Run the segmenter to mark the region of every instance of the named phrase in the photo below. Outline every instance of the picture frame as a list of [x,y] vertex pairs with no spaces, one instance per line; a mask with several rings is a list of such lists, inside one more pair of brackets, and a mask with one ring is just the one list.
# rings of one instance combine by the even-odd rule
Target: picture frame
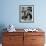
[[19,21],[23,23],[33,23],[34,21],[34,5],[19,5]]

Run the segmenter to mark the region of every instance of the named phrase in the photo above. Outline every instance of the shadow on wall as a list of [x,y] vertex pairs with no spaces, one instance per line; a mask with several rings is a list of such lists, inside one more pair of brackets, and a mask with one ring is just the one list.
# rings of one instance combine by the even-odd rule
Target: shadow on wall
[[2,43],[2,40],[3,32],[7,31],[3,29],[6,28],[4,24],[0,24],[0,43]]

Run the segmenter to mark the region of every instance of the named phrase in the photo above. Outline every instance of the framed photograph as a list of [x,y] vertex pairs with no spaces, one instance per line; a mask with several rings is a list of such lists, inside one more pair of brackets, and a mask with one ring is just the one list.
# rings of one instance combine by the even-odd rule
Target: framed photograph
[[26,22],[30,23],[34,22],[34,5],[20,5],[19,8],[19,21],[23,23],[28,23]]

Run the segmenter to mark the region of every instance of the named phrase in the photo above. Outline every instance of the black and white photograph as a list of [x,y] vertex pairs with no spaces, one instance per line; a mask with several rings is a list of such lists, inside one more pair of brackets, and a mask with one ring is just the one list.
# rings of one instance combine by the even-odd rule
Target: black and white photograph
[[20,5],[19,8],[19,21],[22,22],[26,23],[29,22],[34,22],[34,5]]

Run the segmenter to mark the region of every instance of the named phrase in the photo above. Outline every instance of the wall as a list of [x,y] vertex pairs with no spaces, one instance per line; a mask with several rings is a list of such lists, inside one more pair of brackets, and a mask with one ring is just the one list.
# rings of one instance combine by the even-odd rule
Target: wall
[[[46,5],[45,7],[46,1],[42,0],[42,3],[41,0],[19,0],[21,1],[17,0],[1,0],[1,9],[0,22],[0,26],[2,24],[6,26],[10,24],[12,24],[17,28],[27,28],[31,27],[29,28],[34,27],[40,27],[38,26],[46,28],[46,21],[45,23],[46,16],[46,12],[45,14],[46,10]],[[32,5],[33,3],[34,7],[34,23],[20,23],[19,20],[19,5]]]

